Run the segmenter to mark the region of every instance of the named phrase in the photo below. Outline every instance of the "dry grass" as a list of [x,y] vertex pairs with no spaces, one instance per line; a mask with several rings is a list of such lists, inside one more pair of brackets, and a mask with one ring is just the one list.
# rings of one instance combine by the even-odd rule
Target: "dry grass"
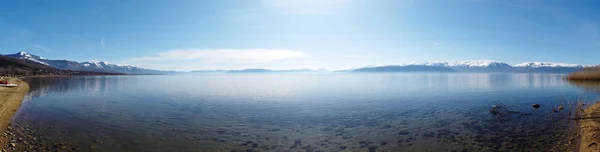
[[596,66],[592,67],[584,68],[584,69],[580,71],[574,72],[568,75],[567,78],[571,80],[600,80],[600,66]]

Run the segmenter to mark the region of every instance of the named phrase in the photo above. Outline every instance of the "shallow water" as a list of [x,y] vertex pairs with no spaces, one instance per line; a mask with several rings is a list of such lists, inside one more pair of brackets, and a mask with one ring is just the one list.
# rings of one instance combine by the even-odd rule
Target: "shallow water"
[[[563,80],[564,75],[544,74],[494,74],[406,73],[402,74],[333,74],[327,75],[255,74],[132,76],[115,76],[36,78],[26,80],[31,86],[31,91],[13,118],[13,126],[16,136],[20,150],[38,150],[57,149],[81,151],[516,151],[521,150],[546,151],[568,142],[569,128],[574,123],[567,120],[569,109],[554,113],[552,109],[559,105],[572,105],[579,97],[590,101],[599,97],[593,92]],[[528,114],[491,115],[489,111],[492,105],[504,105],[510,110]],[[533,103],[542,105],[539,109],[530,108]]]

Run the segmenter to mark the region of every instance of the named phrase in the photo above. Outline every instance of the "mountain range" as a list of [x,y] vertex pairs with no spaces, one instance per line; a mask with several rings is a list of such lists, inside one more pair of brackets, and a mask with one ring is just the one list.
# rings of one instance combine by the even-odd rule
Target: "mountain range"
[[52,75],[108,75],[121,74],[119,73],[111,73],[99,72],[83,71],[63,70],[57,69],[45,64],[40,63],[32,61],[9,57],[0,55],[0,75],[3,76],[7,75],[34,76],[38,76],[43,75],[47,76]]
[[137,74],[164,74],[169,72],[167,71],[163,71],[147,69],[137,67],[129,65],[118,65],[103,61],[99,61],[93,60],[85,62],[79,62],[67,60],[56,60],[48,59],[35,55],[30,54],[26,52],[17,52],[19,53],[3,55],[5,56],[18,59],[22,59],[28,61],[45,65],[58,69],[63,70],[84,71],[103,72],[114,73]]
[[[587,65],[570,64],[546,62],[528,62],[512,65],[502,62],[490,60],[466,60],[462,61],[439,61],[417,62],[407,64],[395,65],[386,65],[368,66],[351,70],[351,72],[488,72],[511,73],[568,73],[581,70],[586,67],[592,67]],[[437,67],[437,69],[431,68],[433,67]]]
[[79,62],[67,60],[55,60],[42,57],[24,52],[17,52],[19,53],[3,55],[7,57],[24,61],[29,65],[35,65],[35,67],[49,67],[61,70],[97,72],[108,73],[141,74],[211,74],[234,73],[301,73],[310,74],[333,73],[354,73],[377,72],[481,72],[486,73],[491,72],[498,73],[568,73],[580,70],[586,67],[592,67],[587,65],[572,64],[545,62],[528,62],[512,65],[502,62],[490,60],[436,61],[416,62],[406,64],[392,65],[381,65],[367,66],[359,68],[335,71],[331,71],[324,69],[313,70],[309,69],[279,70],[261,69],[257,68],[253,69],[229,70],[201,70],[185,72],[165,71],[142,68],[134,66],[113,64],[105,61],[99,61],[93,60],[85,62]]

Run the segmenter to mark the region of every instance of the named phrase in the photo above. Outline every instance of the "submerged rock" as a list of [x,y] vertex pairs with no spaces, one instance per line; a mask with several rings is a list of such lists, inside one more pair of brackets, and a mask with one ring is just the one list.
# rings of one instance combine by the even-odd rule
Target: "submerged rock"
[[347,148],[346,146],[340,146],[339,148],[343,150]]
[[[505,115],[510,114],[510,112],[505,106],[501,105],[493,105],[491,109],[489,110],[490,114],[495,116],[498,115]],[[468,126],[468,125],[469,124],[465,125]]]
[[407,135],[411,132],[404,130],[403,131],[399,131],[398,134],[401,135]]

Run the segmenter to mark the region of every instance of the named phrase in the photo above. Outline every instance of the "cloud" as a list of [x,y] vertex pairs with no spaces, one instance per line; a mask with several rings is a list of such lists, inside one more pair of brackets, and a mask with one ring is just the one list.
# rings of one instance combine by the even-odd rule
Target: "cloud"
[[33,45],[34,48],[48,52],[52,50],[42,45]]
[[158,53],[154,56],[129,59],[129,61],[165,61],[188,60],[199,60],[207,62],[223,62],[246,63],[254,63],[269,62],[277,60],[292,59],[302,58],[306,56],[305,52],[299,51],[288,50],[280,49],[176,49],[172,50]]
[[329,13],[342,4],[351,1],[349,0],[261,0],[262,4],[269,8],[277,10],[282,12],[294,14],[325,14]]
[[105,46],[104,40],[104,37],[101,37],[100,40],[101,45],[103,49],[107,48]]

